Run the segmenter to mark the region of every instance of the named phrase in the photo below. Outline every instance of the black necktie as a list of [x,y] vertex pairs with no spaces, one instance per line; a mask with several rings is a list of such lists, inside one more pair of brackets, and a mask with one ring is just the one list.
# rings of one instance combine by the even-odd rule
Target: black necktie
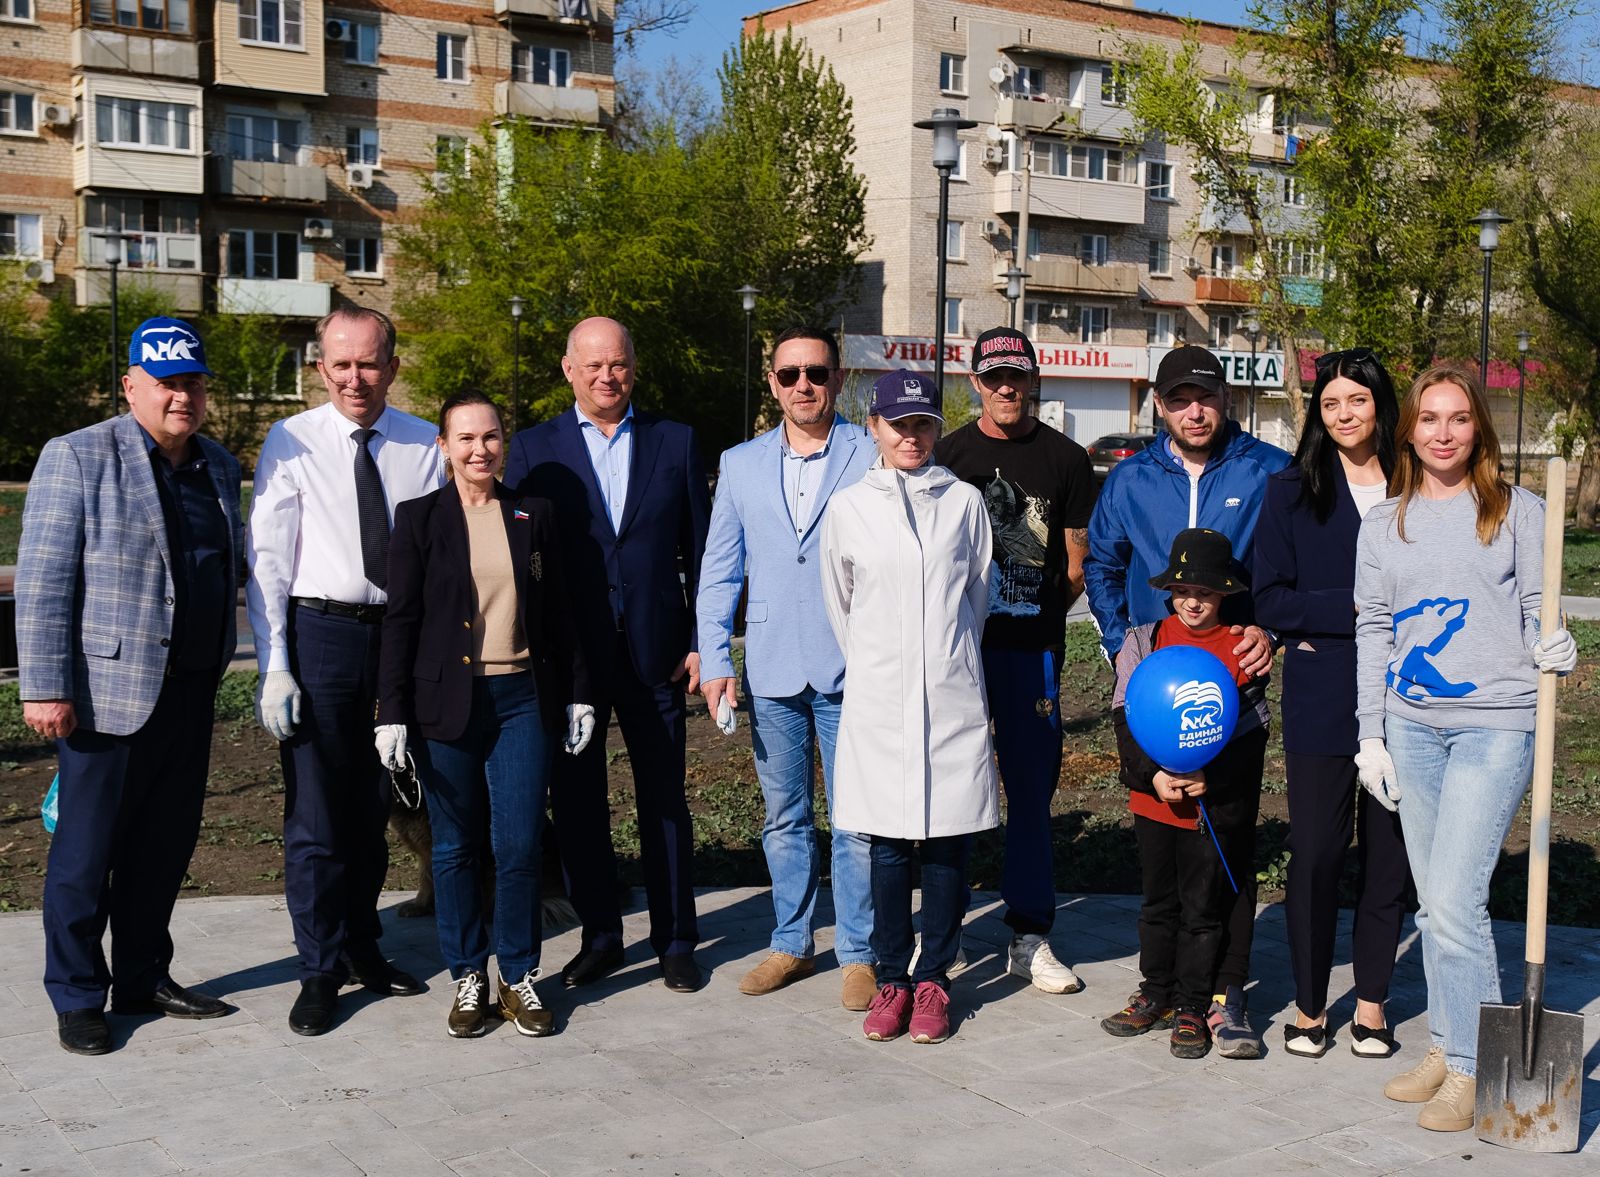
[[377,464],[368,446],[377,431],[372,429],[357,429],[351,435],[358,445],[354,469],[363,569],[365,577],[378,588],[385,588],[389,545],[389,523],[382,481]]

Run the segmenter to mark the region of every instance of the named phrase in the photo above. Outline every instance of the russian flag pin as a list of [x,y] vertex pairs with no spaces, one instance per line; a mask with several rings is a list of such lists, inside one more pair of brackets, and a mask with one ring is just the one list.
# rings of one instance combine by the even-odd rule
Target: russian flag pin
[[520,509],[514,509],[514,520],[528,520],[530,517],[527,511]]

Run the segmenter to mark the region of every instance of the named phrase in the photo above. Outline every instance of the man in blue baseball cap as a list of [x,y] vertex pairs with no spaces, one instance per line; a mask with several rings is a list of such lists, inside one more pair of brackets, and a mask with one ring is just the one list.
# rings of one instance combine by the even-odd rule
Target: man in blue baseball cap
[[[16,578],[20,694],[27,725],[56,743],[59,767],[59,818],[49,855],[44,896],[45,986],[57,1014],[60,1045],[73,1054],[103,1054],[113,1047],[104,1012],[109,989],[113,1014],[213,1018],[232,1011],[217,998],[173,981],[169,919],[198,835],[208,765],[216,688],[235,645],[234,605],[243,540],[239,463],[219,445],[198,433],[205,416],[208,370],[200,337],[187,322],[152,317],[132,332],[122,390],[130,412],[47,442],[28,486]],[[108,923],[112,934],[109,965],[101,945]]]

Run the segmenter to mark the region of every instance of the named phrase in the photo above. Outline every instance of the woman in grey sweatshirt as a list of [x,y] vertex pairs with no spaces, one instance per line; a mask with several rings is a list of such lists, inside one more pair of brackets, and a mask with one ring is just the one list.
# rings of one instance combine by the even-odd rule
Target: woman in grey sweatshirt
[[1543,503],[1530,492],[1509,487],[1499,473],[1500,451],[1477,375],[1465,367],[1440,363],[1417,377],[1401,407],[1390,499],[1369,511],[1359,533],[1355,589],[1359,747],[1356,761],[1362,785],[1397,806],[1420,903],[1416,921],[1422,943],[1432,1046],[1418,1065],[1388,1082],[1384,1094],[1397,1101],[1424,1103],[1418,1125],[1438,1131],[1466,1130],[1473,1124],[1479,1004],[1500,1001],[1496,953],[1485,904],[1497,855],[1531,777],[1536,679],[1540,669],[1566,673],[1576,662],[1576,645],[1563,628],[1541,640],[1538,619],[1541,598]]

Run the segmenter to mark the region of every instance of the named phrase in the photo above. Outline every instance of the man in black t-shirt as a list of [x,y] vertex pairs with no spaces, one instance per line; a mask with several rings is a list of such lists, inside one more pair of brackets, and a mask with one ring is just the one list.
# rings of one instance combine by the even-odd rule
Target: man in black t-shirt
[[1007,906],[1005,920],[1013,931],[1007,970],[1049,993],[1075,992],[1083,986],[1071,969],[1055,957],[1048,939],[1056,911],[1049,809],[1061,770],[1062,744],[1058,696],[1067,609],[1083,590],[1083,565],[1094,492],[1091,464],[1083,447],[1030,415],[1029,404],[1038,382],[1036,352],[1025,334],[999,327],[981,334],[974,347],[972,384],[982,403],[981,417],[939,441],[934,459],[983,492],[995,538],[982,654],[997,757],[1008,804],[1001,892]]

